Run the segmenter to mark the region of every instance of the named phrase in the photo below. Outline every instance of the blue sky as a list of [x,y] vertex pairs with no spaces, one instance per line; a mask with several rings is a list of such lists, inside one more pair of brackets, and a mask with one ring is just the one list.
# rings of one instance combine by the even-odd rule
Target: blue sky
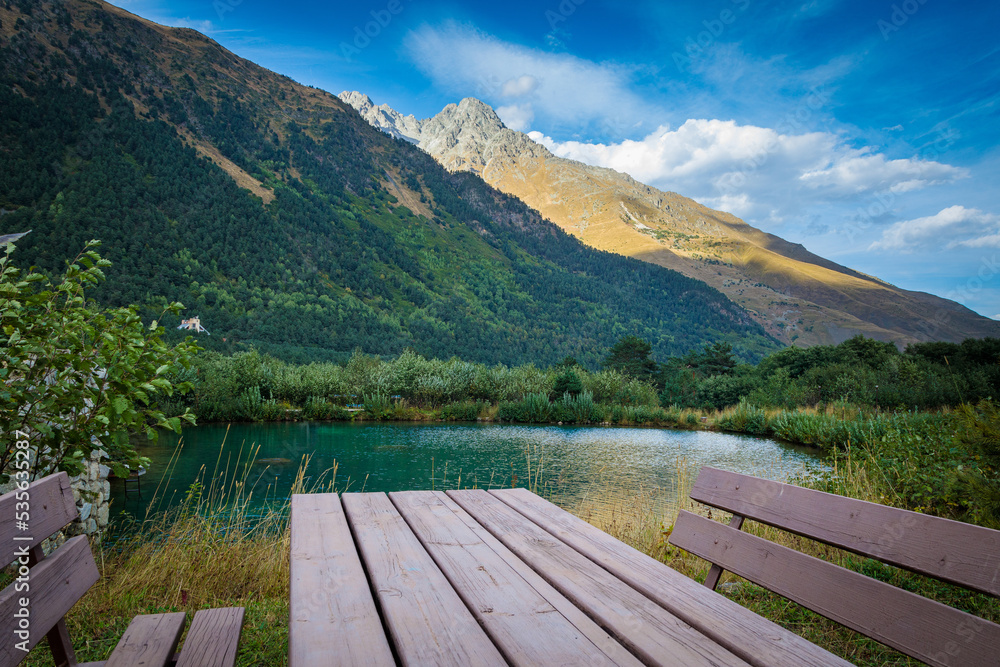
[[332,1],[272,0],[116,0],[115,4],[159,23],[197,28],[241,56],[300,81],[334,93],[356,89],[402,112],[425,118],[463,97],[476,96],[492,105],[509,126],[529,133],[559,155],[617,169],[659,188],[678,192],[803,245],[816,253],[898,285],[954,299],[985,315],[1000,319],[1000,39],[1000,5],[993,2],[945,2],[941,0],[764,2],[760,0],[616,3],[599,0],[469,3],[422,0]]

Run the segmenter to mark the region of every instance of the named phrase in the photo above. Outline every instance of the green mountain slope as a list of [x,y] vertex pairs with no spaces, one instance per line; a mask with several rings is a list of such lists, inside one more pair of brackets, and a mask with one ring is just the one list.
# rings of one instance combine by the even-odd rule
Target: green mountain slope
[[105,302],[155,305],[154,298],[182,300],[213,334],[202,343],[223,348],[252,343],[286,358],[338,358],[359,347],[370,353],[395,354],[407,347],[438,358],[454,355],[489,363],[553,362],[569,354],[593,364],[620,335],[635,334],[651,340],[658,354],[677,354],[714,340],[732,341],[746,358],[778,346],[742,309],[712,288],[670,270],[586,247],[513,197],[498,192],[473,174],[448,172],[415,146],[385,136],[330,94],[301,85],[240,59],[195,31],[160,27],[112,6],[89,0],[4,0],[0,12],[0,234],[33,229],[18,245],[17,261],[55,271],[91,237],[104,240],[103,253],[116,264],[97,297]]

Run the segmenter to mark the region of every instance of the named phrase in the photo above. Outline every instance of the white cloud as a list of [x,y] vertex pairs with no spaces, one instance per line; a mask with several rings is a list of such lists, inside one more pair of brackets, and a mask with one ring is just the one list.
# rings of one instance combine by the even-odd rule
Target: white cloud
[[983,212],[978,209],[956,205],[941,210],[937,214],[896,223],[884,231],[881,238],[869,246],[869,250],[896,250],[906,252],[923,249],[942,248],[951,249],[959,247],[1000,247],[1000,215]]
[[521,97],[531,93],[538,87],[538,81],[535,77],[528,75],[523,75],[519,77],[508,79],[503,85],[501,91],[501,95],[505,97]]
[[521,105],[510,105],[499,107],[495,111],[505,125],[510,128],[519,131],[523,131],[528,130],[534,117],[534,113],[531,104],[525,104]]
[[641,140],[628,140],[612,144],[594,144],[572,141],[558,142],[535,131],[529,134],[558,156],[615,169],[660,189],[677,191],[709,205],[758,222],[781,223],[813,205],[834,201],[843,203],[881,191],[897,194],[966,177],[966,170],[933,161],[912,158],[892,160],[870,148],[851,148],[841,136],[828,132],[782,133],[775,129],[720,120],[690,119],[675,129],[663,125]]
[[579,125],[595,122],[626,110],[633,124],[650,106],[630,90],[634,68],[613,64],[597,63],[564,53],[552,53],[502,41],[471,26],[448,22],[438,26],[425,25],[409,33],[404,40],[405,49],[418,68],[437,85],[463,96],[471,94],[488,102],[503,104],[512,99],[518,99],[519,118],[525,118],[529,110],[533,116],[544,117],[551,122]]

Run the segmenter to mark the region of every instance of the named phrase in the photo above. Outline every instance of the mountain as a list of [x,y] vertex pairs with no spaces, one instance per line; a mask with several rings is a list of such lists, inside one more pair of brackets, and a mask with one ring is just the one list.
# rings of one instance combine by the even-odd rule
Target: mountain
[[[373,354],[397,354],[408,346],[425,355],[494,363],[552,363],[570,355],[594,367],[618,338],[630,333],[650,340],[659,356],[681,354],[714,341],[731,341],[743,358],[753,359],[779,346],[742,308],[708,285],[662,267],[591,248],[566,233],[514,197],[498,191],[469,171],[448,171],[418,147],[379,132],[336,96],[302,85],[238,57],[194,30],[165,28],[97,0],[0,0],[0,235],[34,230],[18,241],[15,262],[55,273],[93,237],[103,240],[102,253],[114,263],[106,282],[91,294],[106,305],[141,304],[150,319],[159,313],[165,300],[181,300],[213,335],[198,337],[201,344],[226,351],[250,344],[287,359],[345,359],[356,347]],[[372,108],[396,127],[409,128],[417,121]]]
[[472,97],[447,106],[432,118],[421,120],[402,115],[386,105],[375,106],[365,94],[346,91],[339,96],[377,128],[418,145],[451,171],[471,171],[504,193],[512,194],[588,245],[670,268],[717,288],[742,306],[771,334],[788,344],[805,345],[837,343],[857,334],[901,344],[932,340],[960,341],[966,337],[1000,336],[1000,323],[981,316],[959,304],[925,293],[905,290],[812,254],[801,246],[755,228],[732,215],[710,209],[676,193],[659,191],[619,172],[558,157],[526,135],[506,128],[491,107]]

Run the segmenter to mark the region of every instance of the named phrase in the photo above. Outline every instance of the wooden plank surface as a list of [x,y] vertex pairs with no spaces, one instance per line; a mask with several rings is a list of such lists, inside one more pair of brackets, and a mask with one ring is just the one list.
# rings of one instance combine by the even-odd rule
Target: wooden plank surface
[[587,558],[537,526],[496,497],[482,490],[449,491],[448,495],[478,521],[498,539],[563,594],[574,602],[630,649],[645,663],[651,665],[742,665],[746,663],[685,623]]
[[535,590],[502,558],[481,539],[457,516],[452,508],[462,511],[441,492],[412,491],[389,493],[390,499],[447,578],[449,582],[511,665],[612,665],[616,664]]
[[350,665],[387,666],[395,663],[376,605],[337,494],[292,495],[290,520],[291,533],[289,651],[290,667]]
[[106,663],[106,667],[164,667],[169,664],[175,652],[186,621],[185,612],[176,612],[136,616],[132,621],[119,641]]
[[[15,629],[19,629],[22,597],[29,600],[27,611],[29,622],[29,633],[28,646],[33,647],[59,621],[100,577],[86,537],[78,536],[67,541],[48,558],[31,568],[28,578],[20,584],[22,590],[18,590],[19,582],[14,581],[0,593],[0,635],[3,639],[0,643],[0,667],[19,664],[25,654],[15,647],[22,639],[14,634]],[[25,583],[30,587],[26,590],[22,589]]]
[[200,610],[196,612],[184,642],[176,667],[232,667],[235,663],[245,612],[243,607],[226,607]]
[[384,493],[344,493],[342,502],[372,586],[376,590],[384,622],[391,635],[396,653],[404,665],[435,665],[442,666],[503,665],[507,663],[398,512]]
[[639,667],[642,663],[606,631],[538,574],[497,539],[477,521],[449,497],[445,496],[445,501],[451,504],[456,516],[474,533],[495,552],[503,558],[511,567],[555,608],[569,620],[619,666]]
[[821,614],[932,665],[996,665],[1000,646],[1000,626],[939,603],[879,581],[688,512],[682,511],[675,524],[671,542],[730,571],[757,583]]
[[834,665],[845,666],[849,663],[703,586],[665,565],[632,548],[557,506],[524,489],[507,489],[489,492],[516,510],[532,522],[658,603],[686,622],[754,665],[779,665],[787,667]]
[[[13,561],[18,550],[25,546],[30,549],[61,529],[76,518],[78,514],[68,476],[64,471],[31,483],[26,491],[13,491],[0,496],[0,563],[7,564]],[[27,530],[20,530],[19,523],[19,514],[25,514]]]
[[690,494],[694,500],[854,552],[1000,597],[1000,531],[885,506],[707,467],[702,469]]

